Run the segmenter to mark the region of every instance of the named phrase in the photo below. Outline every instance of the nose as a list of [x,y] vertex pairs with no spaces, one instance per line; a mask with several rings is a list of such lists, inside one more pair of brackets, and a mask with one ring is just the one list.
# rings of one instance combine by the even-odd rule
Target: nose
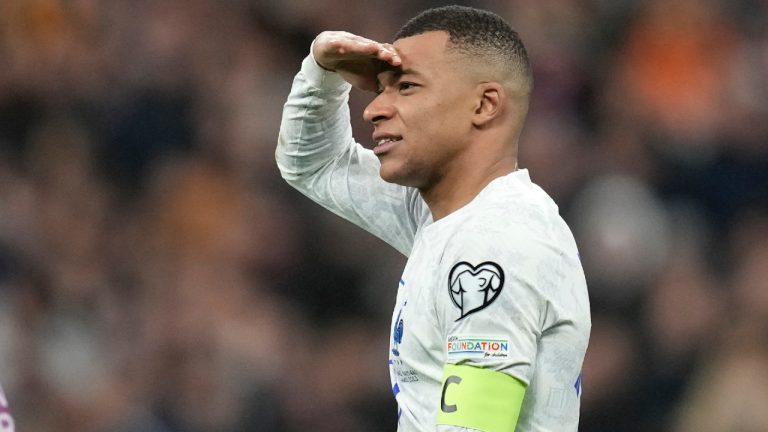
[[381,93],[368,104],[363,113],[364,120],[375,125],[385,120],[391,119],[394,114],[394,108],[389,97],[388,97],[385,92]]

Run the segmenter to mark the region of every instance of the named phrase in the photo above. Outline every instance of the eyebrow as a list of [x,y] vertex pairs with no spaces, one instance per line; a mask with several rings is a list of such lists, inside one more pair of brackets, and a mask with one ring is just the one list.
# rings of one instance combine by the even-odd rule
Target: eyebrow
[[422,74],[416,70],[408,68],[409,69],[403,69],[399,67],[390,66],[382,70],[379,74],[389,72],[393,73],[394,76],[398,78],[405,75],[412,75],[420,77]]
[[394,79],[396,80],[404,76],[408,75],[412,75],[418,77],[424,77],[421,73],[416,70],[408,68],[409,69],[402,69],[399,67],[388,65],[382,71],[377,74],[377,82],[380,86],[382,84],[382,80],[380,78],[381,75],[387,73],[392,73]]

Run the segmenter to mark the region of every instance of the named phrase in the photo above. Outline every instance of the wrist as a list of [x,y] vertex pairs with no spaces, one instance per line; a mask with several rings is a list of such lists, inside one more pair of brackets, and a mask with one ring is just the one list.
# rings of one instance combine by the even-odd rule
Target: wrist
[[313,54],[313,60],[314,60],[316,65],[320,67],[322,69],[328,72],[337,72],[333,69],[331,69],[325,66],[316,59]]
[[327,91],[345,91],[349,85],[338,73],[330,71],[324,68],[315,60],[314,56],[310,53],[304,60],[302,64],[302,71],[309,85],[315,88]]
[[325,66],[320,62],[318,60],[316,56],[314,51],[315,45],[315,41],[313,41],[310,48],[310,55],[315,64],[322,69],[329,72],[337,72],[333,69],[329,68]]

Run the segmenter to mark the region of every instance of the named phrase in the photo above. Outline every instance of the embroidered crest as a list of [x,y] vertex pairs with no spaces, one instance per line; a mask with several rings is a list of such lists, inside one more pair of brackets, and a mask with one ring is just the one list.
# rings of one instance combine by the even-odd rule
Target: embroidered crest
[[504,274],[500,266],[493,262],[488,261],[475,266],[465,262],[459,262],[452,268],[449,274],[449,292],[453,303],[461,311],[461,315],[456,321],[463,319],[470,314],[481,310],[488,306],[497,298],[501,291],[504,283]]

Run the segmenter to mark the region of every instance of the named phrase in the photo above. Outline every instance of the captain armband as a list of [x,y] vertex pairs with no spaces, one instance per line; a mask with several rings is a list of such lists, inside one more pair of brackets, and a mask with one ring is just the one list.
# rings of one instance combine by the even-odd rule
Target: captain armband
[[458,426],[486,432],[513,432],[516,426],[526,388],[526,384],[505,373],[466,365],[445,364],[442,386],[440,406],[437,417],[437,424]]

